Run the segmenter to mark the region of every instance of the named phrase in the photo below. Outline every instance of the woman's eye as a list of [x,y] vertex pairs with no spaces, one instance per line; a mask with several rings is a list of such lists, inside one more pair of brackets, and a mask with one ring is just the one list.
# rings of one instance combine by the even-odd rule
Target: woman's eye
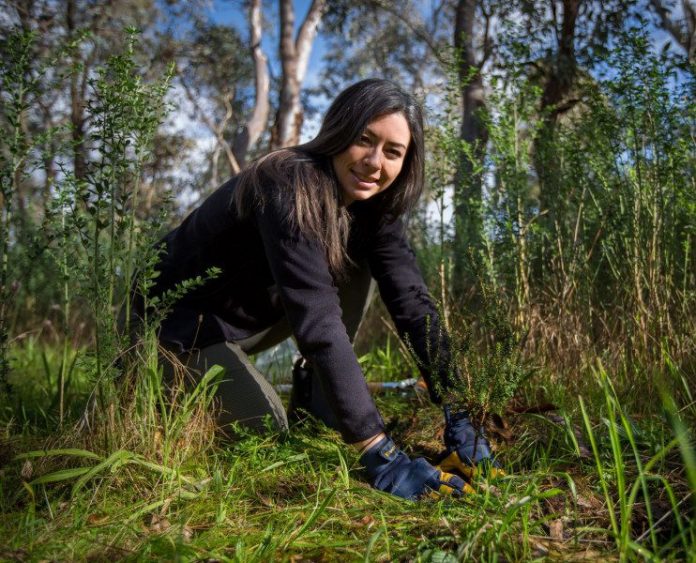
[[402,155],[400,151],[396,150],[389,150],[388,149],[387,154],[389,158],[397,159],[402,157]]
[[370,142],[370,138],[366,135],[361,135],[358,141],[360,144],[364,145],[368,145]]

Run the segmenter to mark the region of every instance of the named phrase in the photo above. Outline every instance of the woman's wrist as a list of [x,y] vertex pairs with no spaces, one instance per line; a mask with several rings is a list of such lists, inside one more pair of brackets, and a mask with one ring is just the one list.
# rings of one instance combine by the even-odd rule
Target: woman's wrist
[[361,455],[366,451],[375,445],[382,441],[383,438],[386,438],[386,434],[383,432],[379,432],[379,433],[371,437],[364,440],[357,442],[349,444],[358,450]]

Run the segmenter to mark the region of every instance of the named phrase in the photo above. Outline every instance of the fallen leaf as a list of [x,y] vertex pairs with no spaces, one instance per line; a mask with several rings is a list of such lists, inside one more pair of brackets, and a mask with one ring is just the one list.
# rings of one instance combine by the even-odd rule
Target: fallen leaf
[[193,537],[194,533],[192,529],[187,525],[184,525],[181,531],[181,535],[184,541],[187,543],[191,541]]
[[87,518],[87,524],[91,526],[100,526],[105,524],[108,520],[108,516],[104,514],[100,514],[92,513]]
[[563,541],[564,537],[563,532],[564,527],[561,519],[557,519],[550,522],[549,527],[549,534],[552,539],[556,541]]
[[578,495],[576,500],[578,507],[585,509],[596,510],[602,507],[601,503],[595,498],[591,496],[587,497],[582,495]]
[[536,557],[542,557],[548,555],[549,552],[547,548],[542,544],[538,542],[533,542],[534,549],[533,554]]
[[603,554],[597,551],[588,548],[585,552],[579,553],[573,555],[573,560],[576,561],[586,560],[599,561],[603,560]]
[[499,489],[494,485],[487,483],[483,481],[477,481],[475,484],[475,492],[481,491],[482,492],[486,492],[492,496],[499,498],[501,497],[501,493]]
[[155,514],[152,514],[149,526],[149,531],[155,533],[162,533],[168,530],[171,526],[171,525],[167,518],[161,517]]
[[20,474],[23,479],[27,481],[30,480],[33,474],[33,466],[30,460],[27,459],[24,463],[21,470]]
[[374,525],[375,521],[374,517],[368,514],[359,520],[360,525],[365,526],[369,529]]

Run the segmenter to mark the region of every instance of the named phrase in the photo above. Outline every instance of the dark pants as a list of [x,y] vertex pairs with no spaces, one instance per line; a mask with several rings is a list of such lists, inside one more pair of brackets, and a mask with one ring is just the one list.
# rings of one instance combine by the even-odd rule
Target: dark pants
[[[225,370],[224,380],[218,385],[217,394],[221,407],[218,423],[223,427],[233,421],[262,433],[266,428],[266,419],[270,419],[271,427],[280,430],[288,430],[287,415],[280,399],[271,385],[250,361],[248,355],[255,354],[275,346],[293,334],[285,318],[276,324],[248,338],[235,342],[223,342],[179,356],[179,360],[196,381],[213,365],[221,365]],[[364,266],[356,269],[338,288],[343,321],[349,337],[353,341],[374,293],[374,285],[368,267]],[[313,378],[312,392],[313,406],[323,419],[329,420],[332,414],[324,398],[317,378]],[[171,374],[172,367],[170,363],[164,370]]]

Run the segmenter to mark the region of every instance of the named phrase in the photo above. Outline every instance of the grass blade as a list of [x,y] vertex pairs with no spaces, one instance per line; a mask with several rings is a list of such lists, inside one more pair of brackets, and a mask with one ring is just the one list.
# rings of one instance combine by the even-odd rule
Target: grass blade
[[124,450],[118,450],[112,454],[106,459],[92,468],[78,479],[78,481],[73,485],[72,492],[73,496],[90,480],[101,472],[117,463],[122,463],[130,457],[135,456],[132,453]]
[[30,485],[53,483],[74,479],[88,473],[93,467],[79,467],[77,468],[72,468],[60,470],[39,477],[30,482]]
[[319,505],[315,505],[315,508],[303,525],[293,534],[288,539],[284,545],[283,550],[288,549],[292,543],[301,537],[314,523],[325,510],[330,502],[333,498],[337,490],[334,488],[329,493],[323,501]]
[[15,456],[14,460],[20,460],[56,456],[69,456],[88,459],[101,460],[102,457],[88,450],[73,448],[64,448],[66,449],[38,450],[23,453]]

